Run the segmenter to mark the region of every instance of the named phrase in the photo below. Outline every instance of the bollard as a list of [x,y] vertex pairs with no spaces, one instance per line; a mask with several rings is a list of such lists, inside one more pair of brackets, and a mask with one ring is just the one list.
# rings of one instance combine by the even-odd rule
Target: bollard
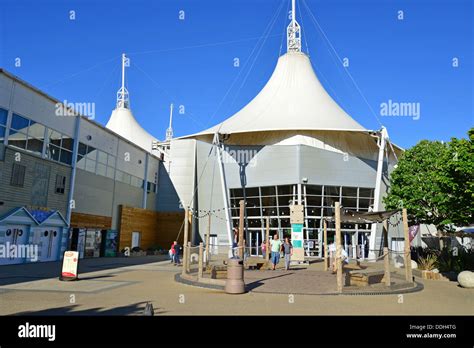
[[225,289],[226,293],[231,294],[240,294],[245,293],[244,272],[243,264],[243,260],[238,258],[231,258],[233,259],[228,259],[227,264],[227,279],[225,285]]

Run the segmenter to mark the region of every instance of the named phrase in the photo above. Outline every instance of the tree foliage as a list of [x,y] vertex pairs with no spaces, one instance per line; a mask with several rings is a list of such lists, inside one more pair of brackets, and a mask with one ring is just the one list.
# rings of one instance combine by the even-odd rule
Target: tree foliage
[[446,231],[452,229],[453,225],[461,226],[473,223],[474,209],[474,128],[468,131],[469,139],[461,139],[453,138],[447,143],[436,141],[423,140],[413,147],[404,152],[391,176],[389,192],[384,201],[387,209],[407,208],[410,220],[416,223],[434,224],[441,231]]

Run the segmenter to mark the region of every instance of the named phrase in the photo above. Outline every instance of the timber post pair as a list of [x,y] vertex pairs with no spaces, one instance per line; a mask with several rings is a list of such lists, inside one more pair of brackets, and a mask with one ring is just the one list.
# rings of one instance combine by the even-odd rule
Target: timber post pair
[[[189,240],[189,225],[191,221],[189,214],[189,209],[185,208],[184,228],[183,249],[183,261],[182,276],[190,272],[190,259],[191,243]],[[204,247],[202,241],[199,245],[198,270],[198,278],[203,278],[203,269]],[[209,227],[206,242],[206,263],[210,262],[209,261],[209,232],[210,228]],[[209,223],[210,221],[210,214],[209,216]]]
[[[337,291],[341,293],[344,285],[343,282],[342,261],[341,224],[341,210],[339,202],[335,202],[335,221],[336,229],[335,227],[336,256],[335,260],[336,264],[337,282]],[[410,244],[408,224],[407,211],[404,207],[402,213],[404,232],[404,252],[405,274],[405,278],[407,282],[412,282],[411,256],[410,251]],[[391,282],[390,271],[389,250],[388,245],[388,223],[386,219],[383,223],[384,245],[383,253],[384,263],[384,280],[386,286],[390,286]],[[327,228],[327,221],[323,220],[324,256],[324,270],[327,271],[328,267]]]

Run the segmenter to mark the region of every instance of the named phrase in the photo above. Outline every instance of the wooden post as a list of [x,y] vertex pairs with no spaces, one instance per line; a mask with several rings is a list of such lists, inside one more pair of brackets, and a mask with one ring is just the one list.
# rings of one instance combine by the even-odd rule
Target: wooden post
[[270,250],[269,251],[270,243],[269,239],[270,237],[270,218],[268,215],[266,218],[266,252],[265,261],[267,261],[269,260]]
[[386,218],[383,222],[383,247],[387,247],[388,249],[388,221]]
[[386,218],[383,222],[383,232],[384,246],[383,250],[384,256],[384,275],[385,283],[386,287],[391,285],[390,264],[389,252],[388,243],[388,222]]
[[389,256],[389,251],[388,247],[384,247],[383,249],[384,255],[384,276],[385,284],[386,286],[390,286],[391,284],[390,265]]
[[342,256],[341,233],[341,218],[340,213],[341,215],[340,203],[335,201],[335,207],[336,241],[336,255],[337,277],[337,288],[338,292],[342,292],[343,286],[342,262]]
[[208,219],[208,226],[206,238],[206,266],[209,265],[210,253],[210,240],[211,222],[211,215],[209,212]]
[[240,200],[239,205],[239,226],[238,247],[238,254],[240,258],[244,258],[244,245],[243,241],[244,237],[244,204],[244,200]]
[[328,252],[327,233],[327,222],[324,218],[323,223],[323,239],[324,257],[324,271],[327,271],[328,269],[328,263],[329,261],[328,256]]
[[190,271],[190,262],[191,246],[191,242],[188,242],[187,244],[187,248],[186,265],[186,272],[189,273]]
[[412,277],[411,258],[410,248],[409,231],[407,213],[407,209],[405,208],[404,207],[402,213],[403,217],[404,239],[404,254],[405,269],[406,281],[411,282],[413,281]]
[[182,261],[183,265],[182,272],[183,275],[186,274],[187,266],[187,249],[189,226],[189,211],[188,207],[185,207],[184,227],[183,249],[183,256]]
[[201,241],[199,245],[199,249],[198,270],[198,279],[202,278],[203,276],[203,254],[204,256],[203,249],[203,244]]

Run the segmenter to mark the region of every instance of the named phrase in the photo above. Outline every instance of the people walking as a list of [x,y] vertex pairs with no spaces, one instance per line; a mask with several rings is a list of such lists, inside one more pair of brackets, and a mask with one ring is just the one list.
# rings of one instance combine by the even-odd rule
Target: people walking
[[175,255],[175,248],[174,250],[175,244],[175,242],[173,242],[170,248],[169,252],[170,262],[173,263],[174,263],[175,258],[174,253]]
[[261,244],[261,248],[263,259],[266,260],[266,240],[263,240]]
[[273,265],[272,270],[276,270],[276,265],[279,263],[280,257],[281,242],[279,239],[278,233],[277,233],[273,236],[273,240],[271,240],[271,261]]
[[238,256],[238,230],[237,228],[233,228],[233,233],[232,250],[232,257],[234,258]]
[[181,247],[180,246],[177,242],[178,241],[174,241],[174,265],[176,266],[180,265],[180,258],[179,256]]
[[291,257],[293,253],[293,247],[288,237],[286,237],[282,246],[283,251],[285,260],[285,270],[289,270],[290,265]]

